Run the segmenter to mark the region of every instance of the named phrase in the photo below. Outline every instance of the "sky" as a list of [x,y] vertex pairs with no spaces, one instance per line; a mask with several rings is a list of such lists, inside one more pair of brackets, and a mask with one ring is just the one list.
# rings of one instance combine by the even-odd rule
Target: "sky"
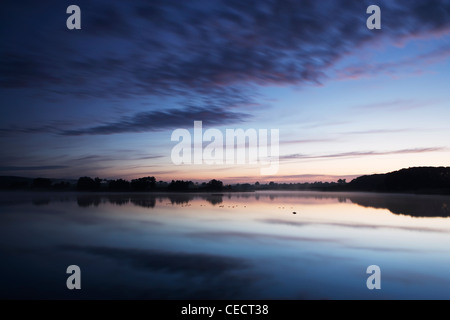
[[[214,178],[230,183],[331,181],[419,166],[450,166],[450,94],[449,85],[450,63],[450,1],[426,0],[353,1],[345,0],[299,1],[240,0],[214,1],[135,0],[116,2],[95,0],[41,1],[2,1],[0,16],[0,175],[75,179],[84,175],[109,179],[132,179],[150,175],[167,182],[176,179],[207,181]],[[186,129],[194,138],[194,121],[202,121],[203,130],[216,129],[225,135],[227,129],[279,130],[278,170],[271,175],[262,175],[263,162],[252,163],[174,164],[171,151],[180,141],[172,141],[172,133],[177,129]],[[74,3],[81,9],[81,29],[68,29],[66,8]],[[381,29],[368,30],[366,8],[377,4],[381,10]],[[236,148],[255,152],[247,143]]]

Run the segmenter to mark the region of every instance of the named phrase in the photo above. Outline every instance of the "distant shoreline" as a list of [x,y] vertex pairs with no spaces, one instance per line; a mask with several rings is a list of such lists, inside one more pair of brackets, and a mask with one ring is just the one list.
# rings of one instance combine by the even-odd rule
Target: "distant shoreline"
[[191,181],[173,180],[171,182],[157,181],[155,177],[145,177],[129,181],[121,179],[113,180],[86,177],[81,177],[77,180],[17,177],[13,176],[0,176],[0,191],[10,190],[15,191],[33,191],[82,192],[88,193],[93,192],[132,193],[156,193],[160,192],[169,193],[203,193],[273,191],[301,191],[344,192],[359,192],[420,194],[427,195],[450,195],[450,167],[415,167],[387,173],[361,176],[354,179],[350,182],[340,179],[336,182],[290,183],[281,183],[271,182],[263,184],[257,182],[253,184],[248,183],[224,185],[222,181],[213,179],[208,182],[196,183]]
[[63,194],[86,195],[168,195],[197,195],[195,194],[202,195],[224,196],[228,194],[245,193],[251,194],[256,193],[274,192],[278,193],[289,192],[299,192],[335,193],[351,193],[389,195],[421,195],[426,196],[430,195],[443,196],[450,196],[450,192],[448,190],[424,191],[385,191],[342,189],[331,190],[331,189],[324,190],[318,189],[269,189],[247,190],[225,190],[221,192],[200,190],[184,191],[169,191],[165,190],[155,191],[110,191],[106,190],[102,191],[90,191],[68,190],[38,189],[0,189],[0,193],[19,193],[42,194]]

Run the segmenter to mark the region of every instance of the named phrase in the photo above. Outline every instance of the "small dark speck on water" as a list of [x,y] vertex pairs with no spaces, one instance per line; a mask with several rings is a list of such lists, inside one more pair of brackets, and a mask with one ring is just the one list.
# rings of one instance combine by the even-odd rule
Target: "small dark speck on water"
[[296,212],[293,212],[293,214],[296,214]]

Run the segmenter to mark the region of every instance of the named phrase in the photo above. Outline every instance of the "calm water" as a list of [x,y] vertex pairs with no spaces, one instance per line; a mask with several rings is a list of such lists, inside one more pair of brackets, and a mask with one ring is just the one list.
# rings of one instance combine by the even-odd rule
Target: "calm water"
[[[438,196],[387,195],[357,193],[275,192],[179,195],[173,194],[121,194],[11,193],[0,193],[0,298],[167,299],[450,299],[450,197]],[[73,264],[81,267],[81,290],[67,290],[66,285],[66,267]],[[369,265],[378,265],[381,269],[381,290],[368,290],[366,269]]]

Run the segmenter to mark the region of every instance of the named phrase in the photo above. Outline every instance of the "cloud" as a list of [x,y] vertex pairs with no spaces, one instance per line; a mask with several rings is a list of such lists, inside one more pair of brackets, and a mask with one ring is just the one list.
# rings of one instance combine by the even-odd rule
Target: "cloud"
[[314,143],[331,142],[335,142],[339,139],[333,138],[325,138],[321,139],[306,139],[292,140],[288,140],[280,141],[281,146],[282,145],[291,144],[303,144]]
[[[353,65],[345,67],[337,71],[337,78],[341,80],[350,79],[359,79],[376,75],[385,74],[393,75],[405,70],[411,72],[421,70],[423,65],[430,65],[447,60],[450,56],[450,46],[447,45],[433,50],[429,52],[416,55],[404,59],[380,63],[373,63],[367,64],[359,62]],[[409,106],[411,109],[413,106]]]
[[12,133],[56,133],[60,130],[56,125],[50,124],[46,124],[46,125],[31,127],[20,127],[16,125],[11,126],[4,128],[0,128],[0,135],[6,135]]
[[404,110],[408,108],[412,108],[421,106],[425,106],[431,103],[435,103],[433,101],[421,102],[417,101],[413,99],[397,99],[395,100],[385,101],[366,104],[355,107],[355,109],[364,110],[369,110],[390,109],[395,109]]
[[[360,176],[356,174],[350,175],[335,175],[313,174],[295,174],[293,175],[283,175],[267,176],[262,179],[258,178],[258,182],[265,182],[276,181],[280,182],[284,181],[287,182],[299,183],[304,182],[315,182],[319,181],[323,182],[330,181],[337,181],[341,179],[351,180]],[[246,180],[249,181],[256,179],[253,177],[247,177]],[[245,179],[245,177],[232,177],[232,179]]]
[[232,121],[241,121],[250,117],[247,113],[232,112],[220,109],[213,110],[194,107],[186,110],[179,110],[173,109],[165,111],[155,111],[138,113],[132,116],[123,116],[118,121],[87,128],[66,130],[60,131],[61,135],[71,136],[88,135],[111,134],[135,132],[143,132],[156,131],[169,128],[171,129],[178,128],[188,128],[193,127],[194,121],[199,120],[205,122],[205,125],[218,125]]
[[[158,159],[166,157],[162,155],[145,155],[141,154],[139,150],[127,150],[129,151],[124,151],[113,154],[96,155],[96,154],[84,155],[66,161],[79,164],[84,162],[88,163],[93,161],[98,162],[112,161],[121,160],[151,160]],[[138,166],[141,167],[143,166]]]
[[47,166],[0,166],[0,171],[6,172],[9,171],[31,171],[50,170],[54,170],[70,168],[68,166],[54,165],[49,165]]
[[405,149],[389,151],[357,151],[340,153],[320,155],[315,155],[293,154],[280,156],[279,160],[308,159],[324,159],[339,158],[358,157],[373,156],[388,155],[405,154],[424,153],[446,151],[448,148],[440,147],[431,147],[429,148],[419,148]]
[[412,131],[417,132],[417,129],[374,129],[370,130],[355,131],[345,132],[341,133],[350,135],[357,134],[386,134],[393,133],[410,132]]
[[[249,0],[244,3],[238,0],[210,2],[206,0],[184,2],[158,1],[146,2],[138,0],[119,3],[101,2],[97,4],[81,0],[77,3],[83,8],[82,30],[71,32],[65,29],[65,16],[59,13],[65,11],[60,1],[53,1],[44,12],[38,3],[29,2],[28,12],[35,12],[23,28],[17,28],[17,12],[23,13],[21,5],[12,1],[5,1],[1,30],[12,30],[5,40],[0,53],[0,88],[37,88],[50,94],[58,92],[65,96],[114,97],[146,96],[150,95],[181,96],[205,105],[215,99],[220,106],[229,105],[235,106],[252,101],[255,86],[318,83],[327,79],[329,69],[334,63],[357,47],[381,37],[391,38],[396,41],[413,35],[430,34],[449,29],[450,23],[450,3],[446,1],[376,1],[383,9],[383,32],[371,32],[365,28],[366,10],[372,1],[291,1]],[[347,75],[355,76],[365,72],[390,71],[395,65],[388,64],[375,66],[369,70],[342,70]],[[449,55],[445,48],[417,58],[428,60]],[[27,28],[37,24],[49,32],[36,35]],[[403,64],[414,64],[415,60],[405,60]]]
[[135,159],[133,160],[150,160],[163,158],[166,156],[160,155],[153,155],[149,156],[142,156]]
[[362,112],[372,111],[379,112],[380,110],[399,111],[404,112],[412,109],[423,108],[428,108],[433,105],[434,105],[439,101],[435,99],[433,100],[420,101],[412,99],[397,99],[395,100],[378,102],[365,104],[354,107],[355,111],[364,111]]
[[294,183],[315,182],[320,181],[324,182],[329,181],[336,181],[340,179],[344,179],[351,180],[360,176],[356,174],[350,175],[335,175],[313,174],[304,174],[282,175],[278,175],[273,176],[258,177],[250,176],[235,176],[227,177],[227,179],[239,181],[247,181],[247,183],[251,183],[253,181],[263,182],[267,182],[276,181],[281,183],[283,182],[287,183],[288,182]]

